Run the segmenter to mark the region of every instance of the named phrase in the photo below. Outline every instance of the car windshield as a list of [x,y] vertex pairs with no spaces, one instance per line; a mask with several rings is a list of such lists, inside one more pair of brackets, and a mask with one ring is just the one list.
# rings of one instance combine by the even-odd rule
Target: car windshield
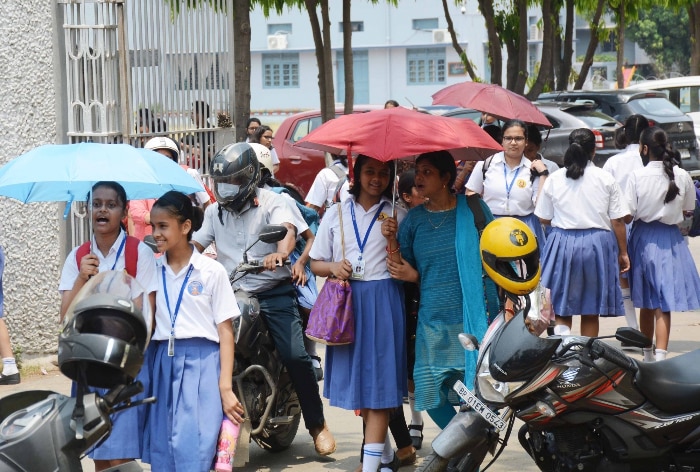
[[578,118],[592,128],[611,127],[615,127],[617,123],[615,119],[603,113],[592,110],[567,110],[568,113]]
[[683,116],[684,114],[678,108],[665,98],[657,97],[650,97],[644,98],[630,100],[628,104],[631,109],[636,113],[654,116]]

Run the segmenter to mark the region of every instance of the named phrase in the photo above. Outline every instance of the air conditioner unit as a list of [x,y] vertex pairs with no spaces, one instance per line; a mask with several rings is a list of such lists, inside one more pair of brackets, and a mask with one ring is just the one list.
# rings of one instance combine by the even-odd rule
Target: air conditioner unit
[[267,36],[267,45],[268,49],[274,50],[287,49],[288,44],[286,35],[277,34],[275,35],[271,35]]
[[543,33],[541,29],[539,28],[537,24],[532,24],[534,25],[530,25],[529,39],[532,40],[543,40]]
[[451,41],[450,34],[449,36],[449,31],[446,29],[436,29],[432,30],[432,37],[433,43],[446,43]]

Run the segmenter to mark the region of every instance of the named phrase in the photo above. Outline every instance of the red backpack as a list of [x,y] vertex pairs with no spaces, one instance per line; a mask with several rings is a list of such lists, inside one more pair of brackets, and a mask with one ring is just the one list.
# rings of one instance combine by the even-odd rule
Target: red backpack
[[[127,273],[133,277],[136,277],[138,260],[138,246],[140,242],[138,238],[131,236],[127,236],[124,255],[125,259],[125,269]],[[76,262],[79,269],[82,258],[90,253],[90,248],[91,242],[89,241],[79,247],[76,252]]]

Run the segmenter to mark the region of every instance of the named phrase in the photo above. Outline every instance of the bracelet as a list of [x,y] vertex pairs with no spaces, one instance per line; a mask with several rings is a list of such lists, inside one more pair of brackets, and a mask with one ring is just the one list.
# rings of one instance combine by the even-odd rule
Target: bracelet
[[391,255],[392,254],[396,254],[400,249],[400,245],[396,245],[398,246],[393,250],[391,250],[389,245],[387,245],[386,250],[387,253]]

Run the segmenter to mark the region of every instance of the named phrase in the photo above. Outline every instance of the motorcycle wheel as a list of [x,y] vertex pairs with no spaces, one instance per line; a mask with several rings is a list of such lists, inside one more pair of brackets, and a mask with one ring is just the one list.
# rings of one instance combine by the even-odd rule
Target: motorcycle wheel
[[417,470],[417,472],[445,472],[448,466],[449,460],[438,455],[433,452],[426,456]]
[[296,393],[290,383],[282,382],[280,384],[285,386],[281,390],[281,397],[278,398],[277,414],[281,416],[289,414],[293,409],[297,410],[290,423],[277,425],[274,429],[269,429],[269,437],[254,437],[256,443],[263,449],[275,453],[283,451],[289,448],[293,441],[297,433],[301,418],[301,411]]

